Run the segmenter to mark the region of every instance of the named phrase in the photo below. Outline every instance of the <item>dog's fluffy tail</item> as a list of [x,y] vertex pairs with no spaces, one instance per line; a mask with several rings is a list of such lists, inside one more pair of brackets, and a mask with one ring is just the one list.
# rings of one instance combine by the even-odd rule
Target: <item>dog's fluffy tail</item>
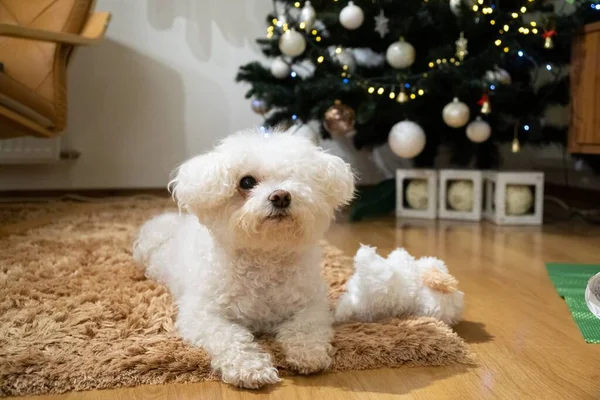
[[153,254],[170,239],[172,238],[180,223],[180,215],[176,213],[166,213],[153,218],[143,224],[136,240],[133,246],[133,257],[137,263],[144,265],[148,269],[147,273],[149,276],[156,275],[151,269],[154,264],[150,262]]

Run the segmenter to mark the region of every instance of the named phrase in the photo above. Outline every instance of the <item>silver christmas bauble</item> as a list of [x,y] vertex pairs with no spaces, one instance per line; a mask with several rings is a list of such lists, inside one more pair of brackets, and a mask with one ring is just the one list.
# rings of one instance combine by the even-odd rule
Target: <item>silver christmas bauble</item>
[[270,108],[266,101],[265,101],[261,99],[255,99],[257,98],[251,100],[251,107],[254,112],[258,114],[263,115],[269,112]]
[[489,138],[491,134],[491,128],[489,124],[480,117],[478,116],[475,120],[469,123],[466,128],[466,135],[472,142],[479,143],[485,142]]
[[389,65],[397,69],[401,69],[406,68],[410,66],[414,63],[416,54],[413,46],[409,43],[405,41],[401,38],[400,40],[391,44],[388,48],[386,52],[386,59]]
[[275,78],[279,79],[283,79],[289,77],[290,73],[290,67],[281,57],[277,57],[272,61],[270,69],[271,73]]
[[473,182],[469,180],[459,180],[451,183],[448,188],[447,195],[447,200],[448,204],[453,210],[458,211],[471,211],[473,208]]
[[395,124],[391,129],[388,138],[388,143],[392,151],[398,156],[402,158],[413,158],[422,152],[426,143],[426,136],[421,126],[414,122],[407,120]]
[[443,119],[446,124],[451,127],[455,128],[459,128],[464,126],[468,123],[470,116],[470,111],[468,106],[455,97],[452,102],[448,103],[444,108],[442,112]]
[[306,47],[306,41],[303,35],[294,29],[290,29],[281,35],[279,42],[279,49],[283,54],[291,57],[295,57],[301,55],[305,51]]
[[339,21],[343,27],[349,30],[354,30],[358,28],[363,24],[364,20],[364,13],[362,9],[354,4],[352,1],[349,1],[347,6],[342,9],[339,15]]
[[428,205],[428,184],[427,180],[421,179],[412,179],[408,184],[406,188],[405,195],[406,201],[409,206],[413,209],[419,210],[423,210],[427,209]]
[[506,215],[522,215],[527,213],[531,209],[534,198],[531,188],[525,185],[507,185],[506,190],[505,209]]
[[310,31],[316,19],[316,12],[310,1],[306,0],[304,6],[300,13],[299,21],[304,22],[306,32]]

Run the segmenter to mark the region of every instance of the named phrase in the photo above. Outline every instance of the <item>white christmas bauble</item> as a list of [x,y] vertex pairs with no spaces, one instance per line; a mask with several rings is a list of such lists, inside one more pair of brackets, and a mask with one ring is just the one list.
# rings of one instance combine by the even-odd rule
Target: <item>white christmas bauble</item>
[[405,41],[401,38],[400,40],[391,44],[388,48],[386,52],[386,60],[393,68],[400,69],[406,68],[410,66],[414,63],[415,59],[415,50],[413,46],[409,43]]
[[289,76],[290,72],[290,66],[280,57],[276,57],[273,61],[271,65],[270,70],[273,76],[278,79],[283,79]]
[[407,120],[394,124],[388,136],[388,143],[392,151],[398,156],[402,158],[412,158],[421,153],[425,146],[426,142],[426,135],[422,128],[417,123]]
[[512,79],[509,73],[505,70],[501,68],[496,67],[493,71],[491,70],[487,71],[485,75],[485,79],[491,83],[497,83],[505,85],[509,85],[512,83]]
[[523,215],[529,211],[533,203],[533,194],[529,186],[523,185],[506,185],[506,194],[505,207],[506,215]]
[[449,5],[451,10],[454,15],[459,16],[461,12],[461,2],[465,4],[466,4],[467,7],[471,7],[475,4],[475,0],[449,0]]
[[354,30],[360,27],[364,20],[364,13],[362,9],[354,4],[352,1],[349,1],[347,6],[342,9],[339,15],[339,21],[343,27],[349,30]]
[[315,21],[316,17],[316,12],[310,1],[306,0],[303,9],[301,10],[300,15],[299,21],[305,23],[305,30],[308,32],[312,27]]
[[457,98],[454,98],[452,102],[448,103],[444,108],[442,112],[443,119],[446,124],[451,127],[455,128],[459,128],[465,126],[468,122],[470,118],[470,111],[468,106]]
[[451,183],[449,186],[447,193],[447,200],[448,204],[453,210],[460,211],[471,211],[473,208],[473,182],[469,180],[459,180]]
[[489,124],[478,116],[475,121],[469,123],[466,128],[466,134],[469,139],[473,142],[477,143],[481,143],[485,141],[490,137],[491,133],[491,128]]
[[292,129],[293,134],[299,136],[304,137],[310,139],[317,146],[320,142],[320,138],[318,133],[313,129],[311,127],[309,124],[302,124]]
[[357,64],[352,51],[348,49],[343,49],[341,53],[335,54],[335,58],[338,64],[342,67],[347,66],[347,71],[351,73],[355,72]]
[[298,56],[304,52],[306,47],[306,41],[303,35],[294,29],[291,29],[282,34],[279,40],[279,48],[281,52],[285,55],[292,57]]
[[427,180],[419,179],[412,179],[408,184],[406,188],[405,196],[407,204],[413,209],[422,210],[426,209],[428,205],[428,184]]

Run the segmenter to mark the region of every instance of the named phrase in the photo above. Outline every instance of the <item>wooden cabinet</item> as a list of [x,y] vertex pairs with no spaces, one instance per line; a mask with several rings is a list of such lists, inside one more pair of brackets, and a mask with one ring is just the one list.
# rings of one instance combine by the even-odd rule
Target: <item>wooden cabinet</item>
[[586,25],[583,32],[574,39],[571,68],[571,117],[568,146],[570,153],[600,154],[600,22]]

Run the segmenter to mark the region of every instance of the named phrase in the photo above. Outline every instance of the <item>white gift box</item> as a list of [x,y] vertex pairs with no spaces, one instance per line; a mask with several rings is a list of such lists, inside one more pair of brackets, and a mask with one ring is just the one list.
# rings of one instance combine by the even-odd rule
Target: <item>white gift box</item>
[[[439,190],[438,213],[439,218],[444,219],[451,219],[477,221],[482,220],[482,213],[483,203],[482,199],[483,193],[483,171],[474,170],[443,169],[439,171]],[[453,183],[459,181],[468,181],[472,182],[471,205],[470,209],[466,210],[454,209],[449,202],[448,194],[449,190]]]
[[[430,219],[436,219],[437,184],[437,171],[430,169],[398,169],[396,172],[396,215],[400,217]],[[408,185],[412,180],[424,180],[427,184],[427,206],[422,209],[416,209],[411,207],[406,200],[406,192]]]
[[[484,173],[485,197],[484,213],[484,218],[493,222],[499,225],[542,225],[543,219],[544,174],[541,172],[505,172],[491,171]],[[533,200],[530,208],[526,212],[519,214],[509,214],[506,209],[507,201],[507,187],[512,185],[529,187],[533,196]]]

